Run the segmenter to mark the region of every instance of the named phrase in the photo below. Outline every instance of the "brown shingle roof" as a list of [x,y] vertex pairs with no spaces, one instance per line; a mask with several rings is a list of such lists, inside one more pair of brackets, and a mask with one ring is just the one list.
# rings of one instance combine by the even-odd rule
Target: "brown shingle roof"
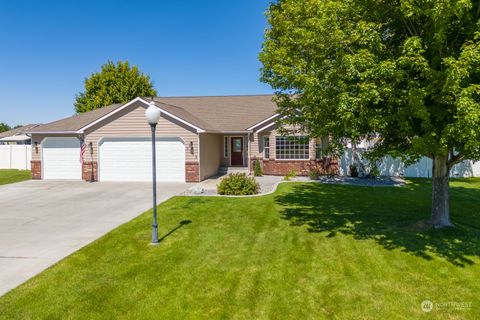
[[40,125],[38,124],[30,124],[24,126],[7,131],[0,133],[0,138],[10,137],[13,136],[23,134],[30,130],[31,129],[36,127]]
[[73,132],[78,130],[93,122],[107,114],[122,106],[124,104],[113,104],[108,106],[88,112],[76,115],[36,127],[27,132]]
[[[178,107],[189,113],[192,117],[190,122],[194,124],[195,118],[200,119],[204,124],[198,124],[202,129],[220,131],[243,131],[252,126],[268,118],[276,113],[277,105],[272,101],[273,95],[247,95],[243,96],[216,96],[194,97],[179,97],[163,98],[159,97],[154,99],[158,106],[167,109],[167,107],[159,104],[162,103]],[[174,108],[171,113],[175,112]],[[189,121],[185,117],[184,120]]]
[[[276,104],[272,101],[273,95],[246,95],[244,96],[215,96],[193,97],[155,97],[154,100],[157,106],[179,118],[201,129],[208,131],[244,131],[248,128],[270,117],[275,114],[277,108]],[[60,120],[34,128],[31,132],[75,132],[122,106],[124,104],[115,104],[106,107]],[[151,101],[151,98],[145,98],[146,101]]]

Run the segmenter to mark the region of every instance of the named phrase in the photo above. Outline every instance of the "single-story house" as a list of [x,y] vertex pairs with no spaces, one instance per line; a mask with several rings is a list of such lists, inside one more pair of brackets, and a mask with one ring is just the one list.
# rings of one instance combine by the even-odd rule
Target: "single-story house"
[[[294,169],[298,175],[306,175],[314,166],[325,172],[338,172],[338,163],[336,159],[323,158],[319,150],[321,144],[301,136],[288,137],[277,134],[279,116],[276,112],[277,106],[272,100],[273,95],[247,95],[237,96],[175,97],[137,98],[127,103],[113,105],[32,128],[28,133],[32,138],[32,175],[34,179],[77,179],[105,181],[149,181],[151,177],[151,131],[145,117],[145,110],[152,101],[161,111],[161,117],[156,130],[157,146],[157,176],[160,181],[199,182],[229,167],[238,167],[252,173],[255,161],[260,161],[264,174],[283,175]],[[86,144],[81,157],[81,143]]]
[[25,134],[26,132],[40,125],[38,124],[30,124],[28,125],[22,126],[0,133],[0,145],[27,145],[31,144],[31,137]]

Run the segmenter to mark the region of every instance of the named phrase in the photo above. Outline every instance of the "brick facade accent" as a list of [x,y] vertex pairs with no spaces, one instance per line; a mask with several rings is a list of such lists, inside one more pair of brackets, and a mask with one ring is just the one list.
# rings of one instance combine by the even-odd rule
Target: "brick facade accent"
[[308,176],[309,172],[314,168],[319,170],[321,174],[339,174],[339,167],[338,160],[333,158],[325,158],[318,160],[308,160],[304,161],[292,160],[271,160],[255,159],[251,159],[251,168],[254,168],[254,161],[261,161],[263,174],[268,175],[284,175],[288,174],[291,170],[295,170],[296,174],[300,176]]
[[98,165],[97,167],[97,162],[93,162],[93,166],[91,161],[85,161],[87,162],[83,162],[82,169],[82,180],[86,181],[90,181],[91,177],[92,169],[92,165],[93,167],[93,181],[98,181],[98,175],[97,171]]
[[199,182],[200,180],[199,167],[199,163],[197,162],[186,162],[185,165],[186,178],[186,182]]
[[41,172],[41,161],[39,160],[32,160],[31,163],[31,171],[32,179],[42,179]]

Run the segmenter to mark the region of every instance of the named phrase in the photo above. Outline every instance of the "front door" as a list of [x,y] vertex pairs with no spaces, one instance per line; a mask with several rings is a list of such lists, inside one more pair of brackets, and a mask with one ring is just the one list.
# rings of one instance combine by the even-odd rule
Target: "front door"
[[241,137],[232,137],[231,140],[231,165],[234,166],[243,166],[243,138]]

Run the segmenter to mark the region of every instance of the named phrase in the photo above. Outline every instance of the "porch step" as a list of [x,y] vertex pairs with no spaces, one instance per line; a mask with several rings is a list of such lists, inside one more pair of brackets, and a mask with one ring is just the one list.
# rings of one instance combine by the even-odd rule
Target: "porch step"
[[244,173],[248,174],[248,167],[220,167],[218,173],[218,174],[223,175],[224,175],[232,173]]

